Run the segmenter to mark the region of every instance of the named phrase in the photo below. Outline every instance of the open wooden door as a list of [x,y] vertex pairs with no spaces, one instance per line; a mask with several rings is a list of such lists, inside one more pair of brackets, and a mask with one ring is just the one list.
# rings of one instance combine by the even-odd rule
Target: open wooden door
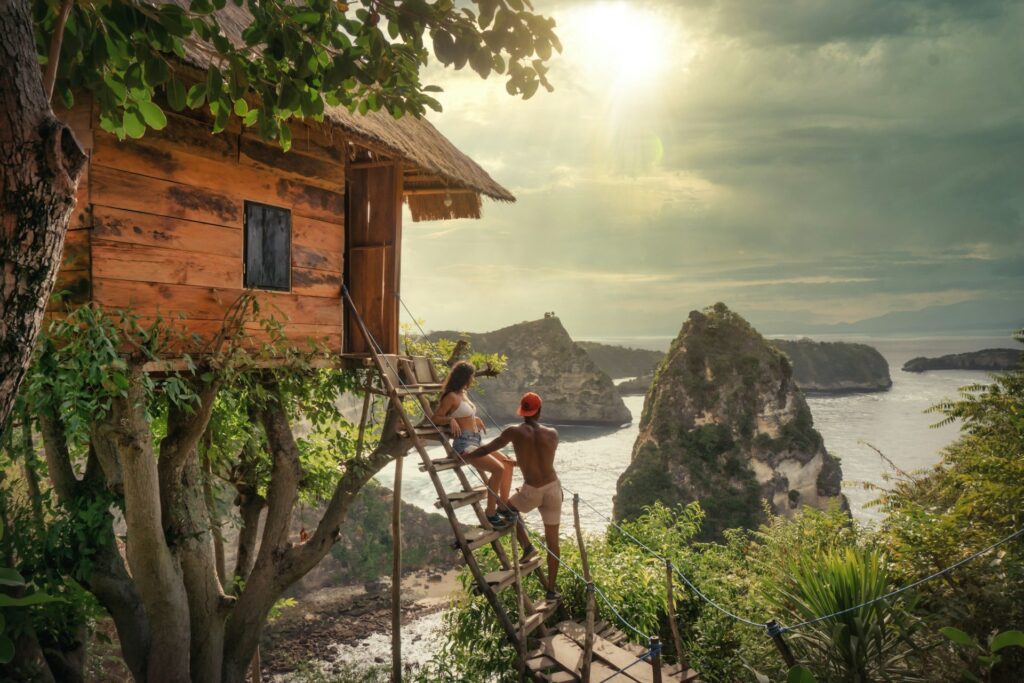
[[[349,168],[346,185],[347,195],[345,281],[357,310],[384,353],[398,353],[398,294],[399,290],[402,210],[402,170],[399,162],[374,162],[364,165],[355,162]],[[352,317],[351,309],[345,307],[345,353],[364,353],[370,350]]]

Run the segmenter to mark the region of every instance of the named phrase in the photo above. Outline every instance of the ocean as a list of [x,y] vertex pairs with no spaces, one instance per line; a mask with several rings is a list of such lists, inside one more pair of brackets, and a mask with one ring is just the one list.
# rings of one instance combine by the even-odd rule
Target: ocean
[[[864,489],[864,483],[885,487],[884,474],[890,469],[868,444],[878,448],[902,470],[911,471],[927,468],[939,461],[941,450],[958,436],[958,426],[932,427],[942,416],[924,412],[944,399],[956,397],[961,386],[990,381],[986,372],[936,371],[921,374],[902,372],[902,364],[914,356],[934,356],[998,347],[1014,348],[1015,343],[1011,337],[880,338],[845,335],[840,337],[815,336],[820,341],[854,341],[875,346],[889,362],[893,386],[888,392],[807,396],[813,418],[829,452],[841,459],[844,477],[843,488],[856,518],[867,523],[877,519],[879,513],[868,505],[878,492]],[[562,443],[555,463],[567,495],[563,510],[563,523],[568,530],[572,517],[571,491],[579,493],[583,502],[580,507],[581,526],[592,532],[603,531],[611,514],[617,479],[629,462],[645,397],[629,396],[624,399],[635,420],[629,425],[618,428],[559,426]],[[402,499],[433,512],[436,495],[427,474],[417,471],[418,458],[413,454],[404,470]],[[596,341],[666,351],[672,337],[592,338]],[[394,469],[392,464],[376,477],[385,486],[393,487]],[[445,472],[450,491],[458,488],[454,475]],[[468,510],[463,510],[461,518],[469,524],[475,521]],[[541,524],[535,513],[527,518],[528,523]],[[438,446],[435,457],[442,457]]]

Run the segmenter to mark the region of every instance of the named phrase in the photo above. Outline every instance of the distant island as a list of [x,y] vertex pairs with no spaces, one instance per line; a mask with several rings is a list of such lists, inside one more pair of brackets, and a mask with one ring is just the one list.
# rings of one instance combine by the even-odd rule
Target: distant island
[[804,392],[819,393],[871,392],[888,390],[892,385],[888,363],[878,350],[865,344],[846,342],[820,342],[805,338],[798,340],[771,340],[772,344],[788,356],[792,362],[795,382]]
[[590,341],[576,341],[577,345],[585,350],[597,366],[611,378],[632,378],[653,375],[654,370],[664,357],[664,352],[645,349],[639,349]]
[[902,367],[902,371],[919,373],[933,370],[967,370],[996,372],[1012,370],[1021,363],[1024,352],[1017,349],[988,349],[972,352],[947,355],[935,358],[917,357],[906,362]]
[[[892,385],[888,363],[878,350],[865,344],[845,342],[820,342],[805,338],[798,340],[768,340],[791,359],[796,384],[805,392],[816,393],[873,392],[888,390]],[[654,379],[654,370],[664,355],[660,352],[636,350],[589,342],[580,342],[598,365],[614,378],[630,378],[618,385],[619,394],[624,396],[646,394]],[[647,361],[649,365],[642,364],[640,353],[646,353],[654,362]],[[646,368],[645,372],[627,372]]]

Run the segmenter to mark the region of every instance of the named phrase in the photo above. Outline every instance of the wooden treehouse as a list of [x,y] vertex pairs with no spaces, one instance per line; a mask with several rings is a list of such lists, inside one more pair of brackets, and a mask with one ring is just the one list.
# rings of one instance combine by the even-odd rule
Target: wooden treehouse
[[[72,127],[90,159],[82,179],[55,291],[66,292],[63,302],[50,305],[55,314],[65,306],[91,301],[108,308],[130,310],[145,322],[159,315],[203,341],[185,350],[197,354],[219,333],[229,312],[242,295],[253,295],[264,314],[277,317],[290,341],[300,346],[310,340],[342,356],[366,352],[364,338],[356,332],[341,296],[345,283],[364,322],[386,352],[397,352],[403,202],[414,221],[480,217],[481,197],[514,202],[514,197],[425,120],[407,116],[397,120],[384,111],[360,116],[342,108],[328,108],[324,123],[292,121],[293,148],[286,154],[275,141],[264,141],[233,118],[225,131],[215,135],[205,112],[170,113],[165,130],[149,130],[142,139],[121,141],[99,128],[96,108],[82,96],[73,109],[57,113]],[[257,343],[267,337],[258,320],[250,320],[246,338]]]

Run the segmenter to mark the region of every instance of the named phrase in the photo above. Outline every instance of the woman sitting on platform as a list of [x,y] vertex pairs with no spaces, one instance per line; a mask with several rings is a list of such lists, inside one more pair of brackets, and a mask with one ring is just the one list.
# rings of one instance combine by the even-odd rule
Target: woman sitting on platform
[[[486,430],[484,423],[477,415],[476,407],[468,398],[467,393],[474,380],[475,368],[470,362],[459,361],[452,368],[442,386],[440,401],[431,418],[436,425],[449,425],[452,436],[452,447],[466,463],[474,466],[484,475],[488,489],[486,514],[491,525],[496,528],[502,528],[508,525],[509,515],[506,506],[511,487],[514,460],[498,452],[480,457],[472,457],[472,451],[481,446],[483,434]],[[500,502],[502,506],[502,513],[498,515],[497,506]],[[493,493],[499,493],[500,501]]]

